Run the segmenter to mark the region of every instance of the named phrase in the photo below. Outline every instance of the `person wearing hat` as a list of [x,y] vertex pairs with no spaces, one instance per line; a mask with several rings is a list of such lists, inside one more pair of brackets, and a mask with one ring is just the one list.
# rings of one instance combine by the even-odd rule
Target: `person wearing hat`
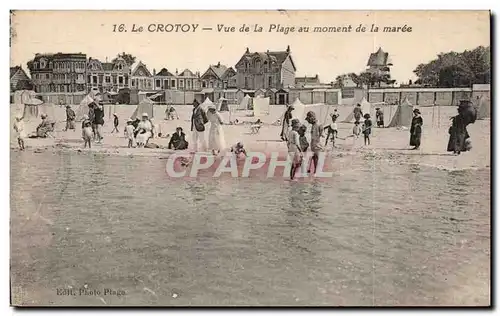
[[96,142],[101,144],[103,137],[103,133],[102,129],[104,124],[104,108],[101,100],[94,106],[94,120],[93,124],[96,126],[94,128],[95,132]]
[[55,123],[49,121],[48,116],[45,114],[41,114],[41,118],[42,120],[40,124],[38,126],[36,130],[36,137],[43,138],[45,138],[52,135],[50,133],[54,131],[54,127]]
[[321,140],[323,130],[322,126],[318,122],[314,111],[309,111],[306,115],[306,120],[311,126],[311,131],[310,148],[313,153],[312,160],[312,166],[311,163],[308,167],[308,173],[311,173],[311,168],[314,167],[314,173],[316,173],[319,159],[319,154],[323,149],[320,142]]
[[137,146],[139,147],[143,147],[145,146],[152,135],[152,130],[153,128],[151,122],[150,122],[148,113],[144,112],[141,116],[141,120],[138,125],[136,129],[137,134],[136,138]]
[[421,144],[421,140],[423,121],[420,110],[418,109],[414,109],[413,112],[413,116],[410,129],[410,146],[414,146],[413,150],[418,150]]
[[294,181],[296,171],[302,164],[303,159],[303,155],[300,144],[300,137],[298,132],[300,127],[300,121],[297,119],[291,119],[291,129],[287,138],[287,142],[289,158],[292,162],[290,173],[290,179]]
[[194,100],[193,105],[193,110],[191,118],[191,128],[194,151],[198,151],[198,146],[200,142],[201,146],[200,150],[205,151],[207,147],[207,144],[205,138],[205,126],[208,122],[207,116],[204,110],[200,105],[200,103],[196,100]]
[[119,132],[118,128],[119,124],[119,119],[116,113],[113,113],[113,118],[114,116],[113,123],[114,127],[111,133],[114,133],[115,130],[118,134]]
[[183,131],[182,127],[176,127],[176,132],[172,135],[168,145],[168,149],[180,150],[184,150],[188,148],[189,143],[186,140],[185,134]]
[[447,151],[452,152],[456,155],[460,155],[460,153],[464,151],[468,151],[472,149],[471,141],[470,140],[470,136],[467,130],[467,125],[474,123],[477,118],[477,113],[476,109],[472,106],[471,102],[466,100],[462,100],[458,107],[458,115],[451,118],[452,124],[449,129],[449,139],[447,147]]
[[70,105],[66,105],[66,125],[64,131],[66,131],[69,129],[75,131],[75,125],[76,115],[74,111],[72,110]]
[[281,134],[280,135],[282,141],[287,141],[288,139],[288,135],[290,131],[290,125],[292,118],[292,111],[294,110],[294,106],[292,105],[290,105],[286,110],[283,117]]
[[222,129],[223,122],[222,118],[216,109],[215,105],[210,105],[208,109],[207,117],[210,123],[211,123],[209,131],[208,148],[215,155],[219,153],[225,149],[226,145],[223,128]]
[[135,128],[133,124],[134,121],[133,120],[129,118],[127,121],[127,125],[125,127],[124,132],[125,136],[128,140],[128,148],[132,148],[134,143],[135,137],[135,132],[134,134]]
[[384,114],[380,107],[377,107],[376,110],[376,117],[377,127],[384,127]]

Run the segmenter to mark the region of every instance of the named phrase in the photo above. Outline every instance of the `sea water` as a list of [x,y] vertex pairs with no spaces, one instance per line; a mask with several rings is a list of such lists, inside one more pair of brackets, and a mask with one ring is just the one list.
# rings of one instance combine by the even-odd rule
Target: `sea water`
[[[165,173],[165,161],[157,158],[124,157],[87,153],[53,153],[11,152],[11,280],[13,301],[25,304],[62,305],[281,305],[372,306],[490,304],[490,169],[449,171],[409,164],[399,165],[367,158],[356,160],[328,181],[312,180],[293,182],[277,179],[227,178],[171,179]],[[104,295],[111,290],[122,295]],[[82,292],[94,295],[75,295]],[[58,293],[77,293],[71,296]]]

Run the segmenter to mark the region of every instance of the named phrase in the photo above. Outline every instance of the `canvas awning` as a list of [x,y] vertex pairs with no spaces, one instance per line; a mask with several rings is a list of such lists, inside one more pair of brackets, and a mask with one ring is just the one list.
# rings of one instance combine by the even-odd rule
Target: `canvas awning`
[[206,89],[202,89],[201,93],[205,94],[208,93],[212,93],[214,92],[214,88],[204,88]]

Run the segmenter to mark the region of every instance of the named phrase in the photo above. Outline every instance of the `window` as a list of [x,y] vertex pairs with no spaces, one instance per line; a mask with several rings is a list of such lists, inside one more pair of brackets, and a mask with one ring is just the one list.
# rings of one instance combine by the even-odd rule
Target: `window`
[[214,87],[214,85],[213,81],[210,81],[209,83],[209,87],[212,88]]
[[92,82],[93,84],[97,84],[98,80],[98,79],[97,75],[93,75],[92,78]]
[[127,76],[123,79],[126,79],[124,81],[125,85],[128,85],[128,77]]
[[171,87],[174,88],[176,87],[175,80],[172,80],[171,83]]
[[191,81],[187,81],[186,84],[187,88],[190,89],[191,87]]
[[261,66],[261,61],[262,60],[259,59],[255,60],[255,68],[257,72],[260,72],[261,68],[260,70]]
[[120,76],[118,78],[118,83],[119,85],[123,85],[123,78],[124,77]]
[[135,87],[136,83],[136,81],[137,80],[133,79],[131,81],[131,86],[134,87]]
[[155,79],[155,87],[157,88],[161,88],[161,80],[157,79],[156,81]]
[[46,80],[50,79],[50,75],[49,74],[45,74],[45,79],[48,79]]
[[107,83],[111,83],[111,78],[109,75],[105,77],[105,82]]
[[264,64],[264,71],[268,72],[269,70],[269,66],[268,68],[269,65],[267,61],[265,61]]
[[272,87],[273,83],[273,79],[272,76],[269,76],[268,79],[268,87]]
[[203,81],[202,84],[202,88],[206,88],[206,81]]
[[184,81],[183,80],[179,80],[179,87],[182,88],[184,87]]
[[248,88],[248,79],[249,78],[245,77],[245,85],[244,83],[245,88]]

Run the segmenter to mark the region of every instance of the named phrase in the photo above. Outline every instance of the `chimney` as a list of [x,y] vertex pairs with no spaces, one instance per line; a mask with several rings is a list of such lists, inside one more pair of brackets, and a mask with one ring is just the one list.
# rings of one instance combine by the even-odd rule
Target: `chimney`
[[178,74],[178,69],[176,67],[176,72],[175,73],[177,77]]
[[156,71],[154,67],[153,69],[153,76],[157,75],[156,74]]
[[246,53],[249,54],[250,52],[248,46],[246,49]]
[[217,65],[217,67],[220,67],[220,60]]
[[105,60],[106,64],[108,61],[108,57],[106,57]]
[[269,49],[267,49],[267,54],[269,54]]
[[286,51],[288,53],[290,53],[290,47],[288,44]]

